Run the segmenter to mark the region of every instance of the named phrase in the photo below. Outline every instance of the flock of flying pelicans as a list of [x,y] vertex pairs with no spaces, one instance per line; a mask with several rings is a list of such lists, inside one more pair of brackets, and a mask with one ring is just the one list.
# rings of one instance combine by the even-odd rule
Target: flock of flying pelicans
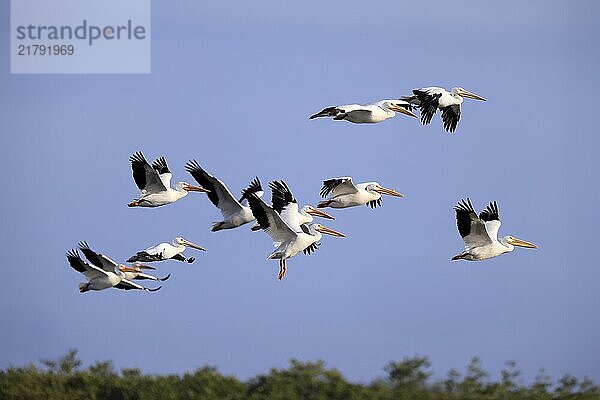
[[[212,232],[236,228],[252,222],[251,231],[264,230],[272,239],[275,249],[267,258],[271,260],[279,260],[279,281],[286,275],[287,260],[300,253],[310,254],[317,249],[324,234],[344,238],[342,233],[313,222],[314,217],[333,219],[323,208],[345,208],[364,205],[374,208],[381,205],[382,195],[404,197],[401,193],[384,187],[376,182],[354,183],[351,177],[342,177],[324,180],[320,195],[325,199],[314,206],[308,205],[300,206],[284,180],[270,181],[271,205],[262,199],[264,191],[257,177],[243,190],[240,198],[236,198],[222,181],[204,170],[196,160],[189,161],[185,167],[199,185],[179,181],[171,188],[172,175],[164,157],[159,157],[150,165],[140,151],[130,156],[133,178],[142,195],[129,203],[129,207],[158,207],[173,203],[193,191],[206,193],[208,198],[221,212],[223,220],[212,225]],[[145,264],[166,260],[174,260],[190,263],[194,262],[194,257],[187,258],[182,254],[187,247],[205,252],[204,248],[178,236],[170,243],[163,243],[137,252],[127,260],[128,265],[117,263],[105,255],[93,251],[85,241],[79,243],[79,249],[72,249],[66,255],[70,266],[85,276],[88,281],[79,285],[80,292],[110,288],[156,291],[162,287],[151,289],[138,284],[133,280],[152,280],[160,282],[167,280],[171,274],[160,278],[145,272],[156,268]],[[309,118],[331,117],[335,120],[344,120],[354,123],[378,123],[395,116],[396,112],[417,118],[413,111],[418,108],[422,124],[429,124],[439,108],[444,129],[449,132],[454,132],[460,119],[463,97],[484,101],[485,99],[460,87],[455,87],[450,92],[437,86],[413,90],[413,95],[364,105],[355,104],[327,107]],[[455,209],[458,230],[465,244],[464,251],[451,259],[475,261],[489,259],[514,250],[515,246],[537,249],[535,244],[510,236],[498,237],[500,222],[497,202],[491,202],[478,216],[469,198],[459,201]]]

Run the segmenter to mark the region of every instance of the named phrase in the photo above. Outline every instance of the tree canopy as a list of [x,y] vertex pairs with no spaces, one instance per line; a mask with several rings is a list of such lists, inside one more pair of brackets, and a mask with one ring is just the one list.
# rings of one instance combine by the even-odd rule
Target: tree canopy
[[292,359],[288,367],[283,369],[272,368],[267,374],[258,375],[246,381],[219,373],[217,369],[209,366],[181,375],[161,375],[143,374],[138,368],[127,368],[117,372],[110,361],[99,361],[83,370],[76,350],[72,350],[57,360],[40,360],[40,366],[13,367],[0,371],[0,399],[95,400],[143,400],[158,399],[233,400],[296,400],[370,400],[381,399],[472,400],[500,399],[505,400],[528,399],[577,400],[600,399],[600,388],[588,378],[580,379],[566,374],[555,382],[542,370],[533,383],[526,385],[519,381],[520,373],[514,361],[508,361],[499,381],[491,380],[477,357],[473,357],[463,373],[455,369],[450,370],[444,379],[433,381],[430,361],[425,357],[408,357],[398,361],[391,361],[384,369],[386,376],[365,384],[349,382],[337,369],[328,368],[323,361],[305,362]]

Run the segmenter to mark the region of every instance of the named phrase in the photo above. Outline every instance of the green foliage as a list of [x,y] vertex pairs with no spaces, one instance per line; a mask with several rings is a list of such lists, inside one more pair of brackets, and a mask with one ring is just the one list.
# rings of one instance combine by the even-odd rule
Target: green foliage
[[585,400],[600,399],[600,388],[587,378],[579,379],[567,374],[554,383],[543,369],[531,385],[527,386],[519,382],[520,373],[514,361],[508,361],[501,373],[501,381],[489,381],[489,375],[483,368],[479,357],[472,358],[463,374],[455,369],[449,371],[445,379],[432,382],[431,362],[425,357],[405,358],[398,362],[392,360],[384,369],[387,374],[386,378],[377,379],[368,384],[353,383],[346,380],[339,371],[327,367],[323,361],[305,362],[292,359],[287,368],[270,370],[268,374],[259,375],[245,382],[234,377],[220,374],[216,368],[205,366],[193,372],[182,375],[146,375],[136,368],[116,370],[110,361],[99,361],[82,371],[75,349],[56,360],[41,360],[41,368],[34,365],[8,369],[0,371],[0,400],[27,400],[31,399],[64,400],[180,400],[352,400],[488,400]]

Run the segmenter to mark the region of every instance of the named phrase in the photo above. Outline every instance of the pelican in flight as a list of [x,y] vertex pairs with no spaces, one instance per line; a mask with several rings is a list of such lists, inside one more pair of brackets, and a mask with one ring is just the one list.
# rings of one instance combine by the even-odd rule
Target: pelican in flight
[[186,165],[186,169],[202,187],[208,189],[207,195],[210,201],[220,210],[224,220],[213,224],[212,229],[213,232],[221,230],[235,228],[255,220],[249,207],[242,204],[247,194],[252,193],[262,196],[263,190],[258,177],[253,180],[250,185],[244,192],[245,193],[238,201],[232,194],[227,187],[222,181],[206,172],[198,163],[196,160],[191,160]]
[[133,201],[128,204],[129,207],[157,207],[172,203],[186,196],[190,191],[209,192],[205,188],[191,185],[185,182],[177,182],[174,189],[170,187],[172,175],[167,165],[165,158],[161,157],[157,159],[150,165],[146,160],[142,152],[135,152],[130,158],[134,181],[141,191],[141,197]]
[[362,205],[367,205],[368,207],[375,208],[381,204],[383,194],[398,197],[404,197],[404,195],[394,190],[383,187],[378,182],[370,182],[354,184],[351,177],[340,177],[323,181],[323,186],[319,194],[324,198],[331,194],[329,199],[322,201],[317,204],[318,208],[332,207],[333,208],[345,208]]
[[155,270],[156,268],[138,263],[132,266],[127,267],[127,266],[117,263],[107,256],[93,251],[85,241],[79,242],[79,250],[81,251],[91,264],[108,272],[112,272],[115,268],[119,268],[124,275],[124,278],[128,280],[144,280],[165,281],[170,278],[170,274],[162,278],[157,277],[143,272],[142,270],[146,269]]
[[287,269],[286,260],[304,251],[308,254],[316,249],[317,243],[322,238],[322,234],[326,234],[339,237],[346,237],[341,233],[318,224],[304,225],[291,224],[285,221],[279,213],[254,194],[249,194],[248,201],[251,209],[257,221],[263,230],[271,236],[275,250],[267,259],[278,259],[280,268],[278,278],[280,281],[284,277]]
[[192,263],[196,260],[194,257],[185,258],[181,253],[188,247],[202,251],[206,251],[206,249],[200,246],[188,241],[182,237],[176,237],[172,243],[161,243],[157,245],[138,252],[127,260],[127,262],[148,262],[161,261],[171,259],[183,262]]
[[505,236],[498,241],[497,235],[501,224],[499,217],[498,207],[496,201],[492,202],[477,216],[472,205],[471,201],[468,197],[466,200],[461,200],[455,208],[458,230],[465,243],[465,248],[464,252],[453,257],[452,260],[458,260],[462,259],[470,261],[479,261],[495,257],[505,253],[512,252],[516,246],[528,248],[539,248],[535,244],[510,236]]
[[[317,209],[309,205],[305,205],[301,208],[298,208],[298,203],[292,194],[287,184],[282,180],[279,181],[273,181],[269,183],[272,194],[272,206],[274,210],[278,212],[285,221],[293,224],[302,225],[314,222],[313,221],[313,217],[319,217],[334,220],[336,219],[327,213]],[[258,223],[251,227],[252,232],[262,229]]]
[[87,278],[87,282],[79,283],[79,291],[82,293],[92,290],[101,290],[113,287],[126,290],[134,289],[143,290],[151,292],[159,290],[160,286],[154,289],[146,288],[125,278],[125,273],[134,271],[127,267],[117,265],[112,271],[107,271],[95,265],[90,264],[84,261],[77,250],[73,249],[65,254],[71,267],[82,274]]
[[451,133],[455,131],[461,115],[461,106],[464,97],[482,101],[486,101],[486,99],[478,95],[468,91],[461,87],[454,87],[450,92],[440,87],[425,87],[427,88],[414,89],[412,96],[401,97],[402,99],[416,106],[420,109],[420,118],[423,125],[429,124],[438,108],[441,112],[444,129]]
[[359,124],[368,123],[378,123],[395,116],[397,112],[413,117],[417,118],[417,116],[411,112],[412,106],[410,102],[398,99],[393,99],[389,100],[383,100],[373,103],[364,105],[356,104],[343,105],[339,106],[328,107],[308,118],[313,119],[320,117],[331,117],[335,120],[345,120],[350,122]]

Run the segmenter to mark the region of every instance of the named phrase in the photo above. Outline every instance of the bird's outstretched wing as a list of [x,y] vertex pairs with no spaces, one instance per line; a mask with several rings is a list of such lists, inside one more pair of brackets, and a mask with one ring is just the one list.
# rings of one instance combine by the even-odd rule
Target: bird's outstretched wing
[[172,174],[169,169],[166,161],[165,157],[161,156],[154,161],[151,166],[156,170],[160,177],[161,181],[166,188],[169,188],[171,184]]
[[458,104],[448,106],[441,109],[441,113],[443,124],[445,130],[451,133],[455,131],[461,115],[461,106]]
[[496,201],[494,201],[489,203],[485,210],[484,210],[479,214],[479,218],[484,221],[486,230],[491,240],[496,241],[497,239],[499,229],[501,225],[501,222],[499,218],[499,214],[498,207]]
[[300,225],[298,209],[298,202],[294,197],[285,181],[280,180],[268,183],[272,193],[272,206],[275,211],[279,213],[282,219],[296,232],[300,232]]
[[439,105],[439,100],[442,95],[444,89],[432,87],[433,88],[414,89],[413,92],[417,99],[419,104],[420,114],[420,119],[423,125],[429,124],[431,121]]
[[456,217],[458,230],[465,243],[465,249],[469,249],[480,246],[490,244],[492,241],[486,229],[484,221],[478,217],[469,198],[461,200],[455,207]]
[[150,289],[138,284],[126,279],[122,279],[119,283],[120,284],[115,285],[114,287],[118,289],[129,290],[142,290],[150,292],[154,292],[160,290],[161,286],[158,287],[153,289]]
[[339,115],[343,113],[343,110],[342,110],[336,106],[332,107],[328,107],[317,113],[310,116],[309,119],[314,119],[320,117],[332,117],[334,118]]
[[255,177],[251,182],[248,187],[242,190],[242,195],[240,199],[238,201],[241,203],[245,198],[246,200],[246,196],[252,193],[256,194],[258,197],[262,197],[264,193],[261,183],[258,177]]
[[357,187],[353,183],[351,177],[337,177],[339,178],[334,178],[323,181],[323,185],[320,192],[321,197],[325,197],[330,194],[334,197],[347,194],[353,194],[358,192]]
[[222,215],[226,219],[242,211],[242,205],[235,199],[230,191],[222,181],[206,172],[199,164],[196,160],[190,160],[185,167],[186,169],[203,188],[210,190],[207,193],[208,197],[215,206],[220,210]]
[[274,209],[257,196],[251,193],[248,197],[249,206],[258,223],[265,232],[271,236],[274,247],[278,247],[283,243],[291,241],[297,237],[297,233],[288,225]]
[[316,242],[314,242],[303,250],[303,252],[305,255],[309,255],[319,249],[320,243]]
[[77,250],[73,249],[66,253],[66,257],[71,267],[77,271],[81,273],[89,280],[100,277],[105,277],[109,275],[103,270],[84,261],[79,254]]
[[102,254],[94,252],[89,246],[86,241],[81,241],[78,245],[80,250],[88,260],[91,263],[95,266],[104,270],[108,272],[114,272],[114,268],[120,265],[108,257]]
[[134,180],[139,189],[144,193],[156,193],[167,190],[161,179],[158,173],[146,160],[142,152],[136,152],[130,156],[130,160]]

